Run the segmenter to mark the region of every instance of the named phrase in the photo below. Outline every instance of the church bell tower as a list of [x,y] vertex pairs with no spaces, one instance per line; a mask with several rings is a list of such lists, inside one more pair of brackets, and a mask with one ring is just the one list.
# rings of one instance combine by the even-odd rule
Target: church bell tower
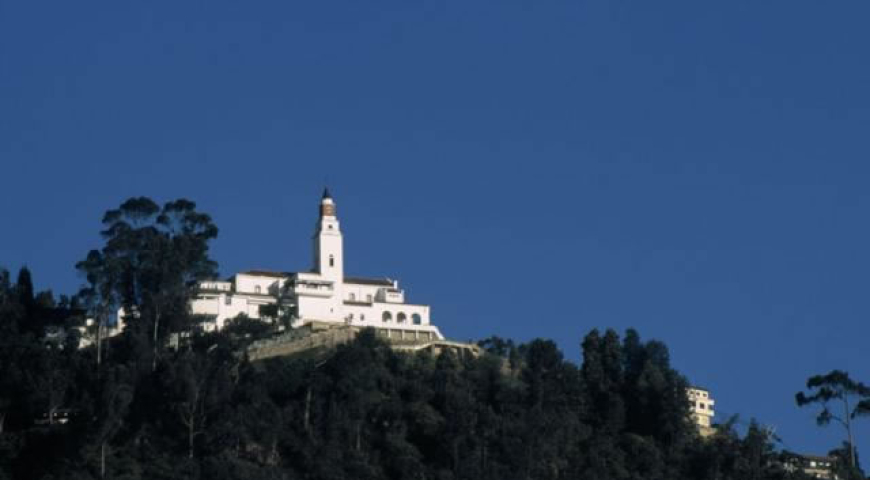
[[314,270],[326,279],[341,284],[343,280],[343,242],[338,219],[336,215],[336,207],[328,189],[324,189],[320,206],[320,214],[314,238]]

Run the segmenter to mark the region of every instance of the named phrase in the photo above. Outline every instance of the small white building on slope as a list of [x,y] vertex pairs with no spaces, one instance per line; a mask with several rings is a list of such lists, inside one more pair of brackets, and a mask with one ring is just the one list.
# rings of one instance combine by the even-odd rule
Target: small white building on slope
[[715,433],[712,421],[715,414],[714,409],[715,402],[709,391],[705,388],[695,386],[687,389],[687,394],[689,399],[691,415],[692,419],[697,426],[702,437],[707,437]]
[[253,270],[236,274],[227,281],[206,281],[200,283],[198,295],[191,303],[192,313],[211,317],[213,321],[206,329],[221,329],[227,321],[241,314],[260,319],[262,306],[274,304],[280,300],[283,308],[289,308],[293,317],[292,327],[313,326],[348,325],[358,327],[372,327],[395,332],[397,338],[412,338],[422,340],[444,340],[438,328],[430,323],[430,306],[406,303],[404,293],[399,287],[398,281],[384,278],[345,277],[343,266],[343,239],[336,213],[336,205],[326,189],[320,203],[320,213],[313,239],[313,267],[310,271],[294,273]]

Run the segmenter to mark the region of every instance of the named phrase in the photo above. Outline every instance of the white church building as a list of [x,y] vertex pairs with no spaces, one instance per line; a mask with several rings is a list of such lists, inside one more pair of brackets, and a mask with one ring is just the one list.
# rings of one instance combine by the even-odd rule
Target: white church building
[[406,303],[404,291],[400,289],[398,281],[386,278],[349,277],[344,275],[343,238],[336,212],[336,206],[327,189],[321,198],[320,213],[313,239],[313,268],[305,272],[277,272],[254,270],[238,273],[226,281],[206,281],[200,283],[196,298],[191,303],[192,313],[207,316],[212,320],[205,327],[210,330],[223,328],[226,322],[241,314],[260,319],[262,306],[274,304],[280,300],[282,308],[289,308],[293,318],[291,325],[295,328],[306,326],[325,327],[333,325],[346,325],[360,327],[375,327],[391,336],[429,340],[444,340],[438,328],[430,323],[430,306]]

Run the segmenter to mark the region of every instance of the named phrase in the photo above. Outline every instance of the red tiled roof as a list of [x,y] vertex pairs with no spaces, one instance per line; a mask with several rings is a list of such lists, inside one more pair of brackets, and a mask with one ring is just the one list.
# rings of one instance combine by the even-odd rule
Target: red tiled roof
[[239,272],[242,274],[256,276],[262,276],[278,278],[283,278],[292,275],[292,272],[279,272],[264,270],[249,270],[244,272]]
[[354,277],[344,277],[344,283],[364,285],[393,286],[393,282],[387,278],[376,278]]

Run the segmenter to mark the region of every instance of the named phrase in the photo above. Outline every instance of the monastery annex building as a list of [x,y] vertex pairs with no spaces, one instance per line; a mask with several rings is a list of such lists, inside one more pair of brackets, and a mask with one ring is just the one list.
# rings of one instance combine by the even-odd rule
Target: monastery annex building
[[191,303],[192,313],[207,316],[211,319],[206,329],[221,329],[227,321],[241,314],[260,319],[262,306],[274,304],[280,300],[282,308],[289,308],[292,313],[292,327],[297,328],[307,326],[313,328],[348,326],[357,328],[372,327],[385,332],[387,337],[398,337],[424,341],[445,340],[438,328],[430,323],[430,306],[406,303],[404,291],[400,289],[398,281],[386,278],[351,277],[344,274],[343,239],[334,201],[327,188],[323,194],[320,204],[319,218],[313,239],[313,265],[311,270],[302,272],[277,272],[254,270],[238,273],[226,281],[206,281],[200,283],[197,296]]

